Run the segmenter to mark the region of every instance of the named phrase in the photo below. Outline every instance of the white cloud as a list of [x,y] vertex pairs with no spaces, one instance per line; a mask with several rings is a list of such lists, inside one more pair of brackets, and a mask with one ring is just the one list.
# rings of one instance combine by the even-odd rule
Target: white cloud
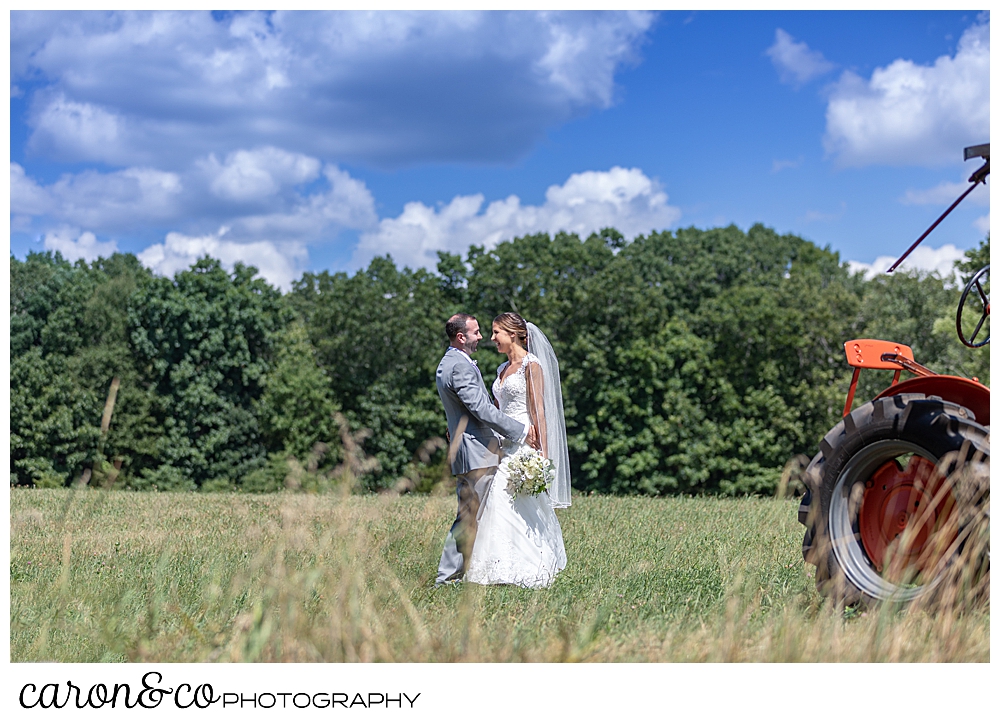
[[52,207],[52,201],[47,191],[37,184],[34,180],[27,176],[22,166],[14,162],[10,162],[10,201],[12,214],[30,215],[40,215],[48,213]]
[[873,164],[908,165],[931,165],[961,162],[961,148],[989,140],[990,25],[987,18],[967,29],[960,40],[955,56],[941,56],[931,65],[919,65],[908,60],[898,59],[886,67],[876,69],[867,81],[849,70],[831,87],[826,115],[827,125],[823,146],[839,165],[858,167]]
[[253,201],[278,193],[282,185],[295,185],[314,180],[319,175],[320,163],[317,159],[301,154],[291,153],[272,146],[253,150],[240,150],[228,155],[224,164],[219,164],[213,153],[203,165],[205,169],[213,178],[210,185],[212,192],[218,197],[239,202]]
[[75,175],[66,174],[51,185],[43,186],[27,176],[19,164],[11,163],[11,213],[23,216],[41,216],[47,219],[46,225],[69,225],[93,229],[100,233],[131,229],[151,221],[163,221],[178,217],[182,210],[178,200],[184,187],[178,175],[149,168],[131,168],[110,173],[100,173],[91,169]]
[[553,185],[547,190],[545,203],[539,206],[526,206],[514,195],[492,202],[483,210],[483,194],[455,197],[450,203],[435,209],[418,202],[408,203],[399,217],[382,219],[376,232],[362,234],[352,262],[357,266],[364,265],[375,256],[389,253],[399,265],[433,268],[437,261],[436,250],[464,253],[472,243],[490,248],[504,240],[533,233],[566,231],[585,236],[606,226],[613,226],[629,238],[673,225],[680,218],[680,210],[667,204],[667,195],[639,169],[614,168],[606,172],[590,171],[572,175],[563,185]]
[[98,242],[95,235],[89,231],[81,233],[78,229],[63,228],[45,234],[43,245],[46,250],[58,252],[69,261],[81,259],[91,262],[100,257],[109,257],[118,250],[116,241]]
[[[633,61],[655,17],[647,12],[323,12],[228,13],[184,12],[37,13],[11,12],[11,84],[29,88],[30,148],[40,156],[63,160],[107,162],[119,166],[151,166],[177,171],[214,152],[221,158],[240,149],[272,146],[312,157],[398,166],[425,161],[509,161],[524,155],[553,125],[614,101],[616,71]],[[249,179],[236,179],[235,193],[262,193],[268,188]]]
[[[46,248],[61,251],[65,257],[92,259],[118,250],[115,242],[97,243],[95,235],[124,230],[171,229],[163,242],[148,247],[137,255],[142,262],[160,274],[172,275],[208,253],[230,267],[238,260],[255,266],[272,283],[286,290],[306,266],[309,244],[329,242],[345,229],[374,229],[378,222],[374,199],[365,184],[332,164],[322,169],[323,181],[307,196],[294,186],[319,180],[321,166],[316,159],[271,148],[231,153],[223,164],[212,158],[201,161],[182,175],[145,168],[131,168],[109,173],[93,171],[65,175],[50,185],[38,184],[18,163],[10,163],[12,229],[44,234]],[[89,228],[86,234],[66,229]]]
[[118,164],[128,160],[130,155],[124,143],[123,121],[117,113],[87,102],[77,102],[67,99],[63,93],[58,93],[45,101],[33,119],[32,124],[34,129],[28,145],[34,150],[43,149],[55,157],[70,161],[94,161]]
[[374,199],[364,182],[353,178],[345,171],[331,165],[326,167],[323,173],[329,185],[328,191],[311,195],[307,198],[298,197],[293,207],[276,212],[244,216],[233,220],[233,228],[251,237],[280,235],[308,240],[312,240],[324,233],[343,228],[366,229],[373,227],[377,222]]
[[222,225],[230,227],[232,238],[241,242],[273,239],[306,243],[334,236],[345,228],[368,229],[377,224],[374,200],[366,185],[332,164],[322,170],[324,181],[307,196],[296,186],[318,180],[321,165],[317,159],[272,148],[233,152],[223,164],[213,157],[201,160],[181,174],[146,168],[130,168],[105,174],[92,170],[65,175],[51,185],[42,185],[29,177],[18,163],[11,163],[11,213],[18,218],[19,228],[33,225],[41,230],[66,225],[87,228],[102,234],[167,227],[199,237]]
[[167,234],[164,243],[152,245],[137,255],[142,263],[158,274],[169,276],[188,268],[200,258],[206,255],[221,261],[224,266],[231,270],[237,261],[257,267],[262,277],[272,284],[287,291],[301,272],[301,267],[307,256],[306,248],[297,244],[278,244],[268,241],[240,243],[223,238],[227,231],[224,227],[216,233],[195,237],[173,232]]
[[552,86],[562,90],[570,98],[583,104],[607,107],[612,104],[615,72],[621,64],[637,61],[636,48],[638,38],[651,24],[650,13],[630,12],[623,18],[615,14],[593,16],[568,14],[564,15],[546,14],[551,20],[547,25],[548,37],[545,55],[536,63]]
[[811,50],[805,42],[795,42],[791,35],[779,28],[775,33],[775,43],[765,51],[778,71],[781,82],[800,87],[809,81],[834,69],[835,65],[825,59],[823,55],[818,51]]
[[990,233],[990,215],[989,213],[984,216],[978,217],[974,223],[975,228],[984,236]]
[[[945,181],[932,188],[926,189],[908,189],[900,201],[906,205],[949,205],[968,189],[970,184],[966,182],[949,182]],[[981,185],[967,196],[963,203],[973,203],[979,205],[989,205],[989,192],[985,185]]]
[[[955,262],[961,260],[964,256],[964,251],[959,249],[952,244],[947,244],[938,248],[922,245],[918,246],[904,261],[896,271],[916,270],[939,273],[943,278],[952,273]],[[882,274],[897,260],[899,256],[879,256],[871,264],[855,261],[848,261],[849,267],[852,272],[864,272],[867,278],[873,278]]]

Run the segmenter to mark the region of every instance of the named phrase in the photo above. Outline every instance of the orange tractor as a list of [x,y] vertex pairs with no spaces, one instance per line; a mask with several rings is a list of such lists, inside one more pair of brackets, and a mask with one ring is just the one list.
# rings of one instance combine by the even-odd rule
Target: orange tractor
[[[857,339],[844,343],[847,361],[854,371],[841,421],[826,434],[803,476],[806,488],[797,516],[806,529],[802,552],[806,561],[815,565],[818,590],[847,605],[889,600],[905,603],[938,593],[959,566],[988,571],[990,390],[978,380],[936,373],[917,362],[909,346],[881,340]],[[956,321],[960,342],[975,349],[989,343],[989,264],[972,275],[960,298]],[[892,384],[867,403],[852,409],[861,369],[894,370]],[[965,149],[965,158],[984,158],[986,163],[969,178],[971,185],[890,269],[890,273],[989,173],[989,144]],[[970,554],[972,528],[979,530],[978,549]],[[902,372],[912,376],[900,382]]]

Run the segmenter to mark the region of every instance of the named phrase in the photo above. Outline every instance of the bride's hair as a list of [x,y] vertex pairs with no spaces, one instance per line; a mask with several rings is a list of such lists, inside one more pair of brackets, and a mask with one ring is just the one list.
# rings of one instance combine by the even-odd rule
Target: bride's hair
[[527,335],[527,326],[525,321],[519,314],[512,312],[504,312],[497,316],[492,322],[508,333],[513,334],[523,347],[527,350],[528,346]]

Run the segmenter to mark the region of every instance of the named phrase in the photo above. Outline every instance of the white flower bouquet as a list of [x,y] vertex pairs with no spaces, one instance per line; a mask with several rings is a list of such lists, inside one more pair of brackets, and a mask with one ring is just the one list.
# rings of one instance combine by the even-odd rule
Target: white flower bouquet
[[536,496],[542,492],[547,491],[555,479],[555,466],[552,461],[543,457],[540,452],[527,446],[522,446],[510,456],[508,464],[509,478],[506,490],[515,500],[518,495]]

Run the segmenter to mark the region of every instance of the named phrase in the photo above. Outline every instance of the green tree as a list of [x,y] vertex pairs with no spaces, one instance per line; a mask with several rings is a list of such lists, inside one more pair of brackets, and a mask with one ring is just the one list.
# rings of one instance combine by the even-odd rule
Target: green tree
[[[930,274],[852,275],[834,252],[757,224],[751,228],[683,229],[640,236],[629,243],[611,227],[590,236],[534,234],[486,247],[472,246],[464,257],[441,252],[436,273],[397,267],[388,256],[354,274],[306,273],[284,297],[244,265],[227,272],[218,261],[205,258],[171,278],[153,277],[131,254],[71,264],[55,253],[11,260],[11,484],[66,485],[89,466],[98,475],[113,460],[122,460],[121,485],[162,489],[278,489],[294,465],[332,467],[343,460],[335,414],[342,412],[354,433],[369,430],[363,448],[378,464],[361,482],[371,490],[391,485],[401,476],[435,478],[444,467],[444,451],[427,458],[425,441],[443,436],[446,427],[433,376],[446,345],[443,322],[457,310],[475,313],[488,339],[491,319],[502,311],[515,310],[544,329],[560,360],[574,486],[582,490],[646,494],[771,492],[788,457],[813,452],[821,437],[839,418],[851,373],[842,346],[851,337],[881,337],[911,345],[920,361],[938,371],[979,377],[988,383],[989,351],[964,349],[956,339],[953,318],[962,283]],[[109,433],[103,437],[99,425],[110,382],[117,377],[121,383]],[[476,354],[488,386],[502,357],[485,342]],[[989,237],[957,269],[966,279],[989,258]],[[857,398],[871,397],[887,385],[891,374],[865,374]]]
[[433,376],[447,343],[443,322],[457,309],[447,295],[441,278],[425,270],[397,269],[390,258],[375,258],[368,268],[355,274],[306,273],[294,287],[290,302],[302,319],[328,380],[332,401],[343,410],[353,429],[367,429],[371,431],[364,450],[378,461],[380,467],[364,481],[373,488],[392,484],[413,461],[423,441],[443,435],[445,427]]
[[304,460],[314,452],[317,444],[325,445],[325,461],[329,463],[339,461],[339,431],[334,416],[340,409],[333,399],[329,378],[317,361],[316,352],[309,340],[307,330],[301,322],[294,322],[277,334],[274,341],[274,362],[263,383],[263,391],[256,408],[256,415],[260,421],[264,446],[271,452],[278,452]]
[[272,360],[274,335],[287,323],[289,313],[278,291],[256,276],[256,269],[238,263],[230,274],[215,260],[205,258],[171,278],[153,277],[139,288],[129,312],[130,340],[137,364],[155,395],[154,415],[162,435],[155,457],[134,484],[192,488],[210,481],[223,486],[235,483],[263,464],[266,454],[260,421],[255,413]]
[[[30,254],[24,262],[11,258],[11,440],[12,484],[60,485],[79,477],[85,468],[99,470],[105,458],[117,457],[130,464],[147,453],[157,436],[148,416],[150,397],[143,388],[127,339],[127,309],[139,284],[152,277],[133,256],[120,254],[88,264],[82,260],[70,266],[59,254]],[[117,376],[121,383],[107,444],[100,443],[100,423],[111,380]]]

